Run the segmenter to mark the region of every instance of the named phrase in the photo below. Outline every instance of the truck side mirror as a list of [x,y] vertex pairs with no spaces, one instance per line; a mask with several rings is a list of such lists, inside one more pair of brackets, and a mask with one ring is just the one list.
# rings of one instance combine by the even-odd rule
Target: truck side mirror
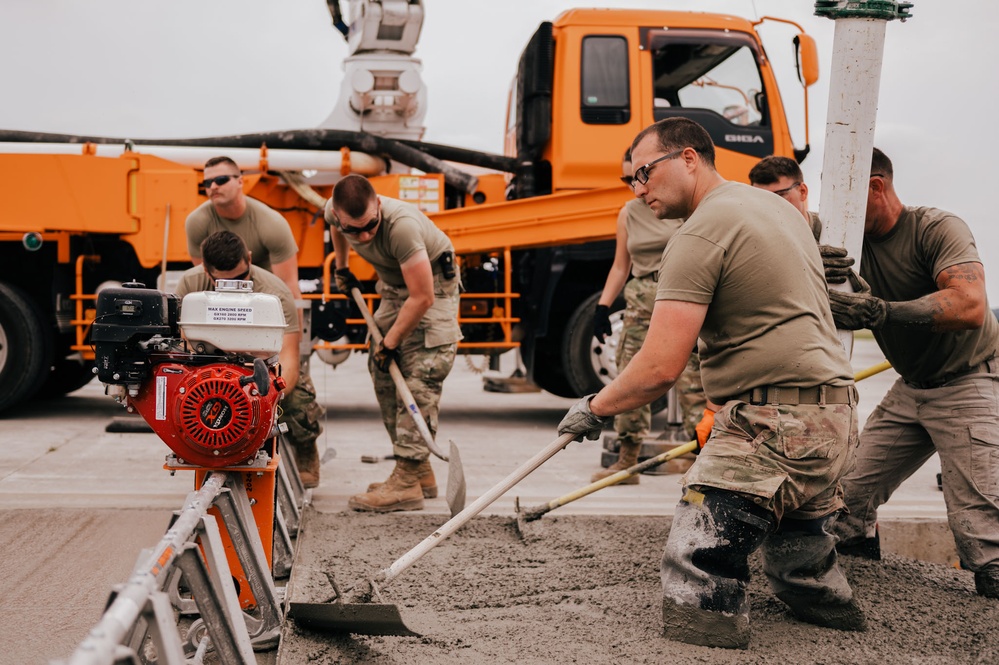
[[794,43],[796,55],[796,62],[799,80],[806,88],[817,82],[819,74],[817,46],[813,37],[804,33],[801,33],[794,37]]

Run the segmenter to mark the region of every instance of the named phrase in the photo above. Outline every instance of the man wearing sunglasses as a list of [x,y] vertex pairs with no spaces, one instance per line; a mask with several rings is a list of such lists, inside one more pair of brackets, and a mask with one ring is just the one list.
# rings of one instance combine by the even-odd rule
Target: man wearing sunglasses
[[808,210],[808,187],[804,180],[801,168],[795,160],[784,156],[772,155],[761,159],[749,172],[749,179],[751,185],[777,194],[797,208],[807,222],[816,241],[820,240],[822,225],[817,213]]
[[295,301],[289,289],[277,276],[251,263],[251,253],[241,238],[231,231],[219,231],[209,236],[201,244],[202,265],[191,268],[183,274],[176,292],[181,298],[191,292],[214,290],[216,281],[223,279],[252,281],[254,293],[265,293],[278,296],[281,302],[287,327],[284,334],[280,353],[281,373],[287,384],[280,405],[282,412],[280,422],[288,426],[287,436],[295,456],[301,480],[306,488],[313,488],[319,485],[320,461],[315,439],[322,430],[320,423],[325,411],[316,401],[316,392],[308,373],[300,371],[299,351],[300,331]]
[[748,556],[762,546],[764,570],[775,594],[802,621],[845,630],[865,630],[865,617],[836,561],[835,538],[825,531],[826,521],[843,507],[838,481],[851,462],[857,439],[856,396],[850,363],[838,339],[829,306],[821,259],[814,239],[796,210],[765,191],[723,179],[714,166],[714,147],[707,131],[687,118],[669,118],[642,131],[632,145],[635,191],[661,219],[686,218],[663,254],[655,306],[645,344],[614,382],[571,407],[558,431],[595,438],[610,416],[655,400],[670,388],[684,369],[694,340],[698,340],[702,382],[709,401],[721,405],[706,443],[684,478],[684,495],[676,508],[661,563],[663,625],[666,638],[708,646],[746,649],[749,643]]
[[212,233],[224,230],[232,231],[243,239],[252,255],[254,264],[276,275],[286,284],[296,300],[301,299],[297,259],[298,248],[288,223],[283,216],[262,202],[246,196],[243,190],[243,180],[238,166],[230,157],[220,156],[209,159],[204,165],[204,179],[201,185],[208,200],[189,214],[185,222],[189,253],[195,266],[202,262],[201,243]]
[[[623,371],[645,340],[655,301],[658,273],[663,251],[669,240],[682,224],[680,219],[659,220],[642,199],[633,199],[623,206],[619,212],[616,229],[616,242],[614,259],[594,313],[593,326],[594,338],[602,345],[611,333],[610,308],[623,291],[626,306],[615,355],[618,372]],[[642,445],[651,428],[652,407],[647,404],[614,417],[619,455],[615,462],[592,476],[594,482],[637,464]],[[681,406],[683,423],[688,437],[694,438],[705,407],[705,401],[699,378],[698,360],[695,349],[685,370],[675,388],[675,394]],[[629,146],[622,160],[622,181],[630,188],[633,180],[631,150]],[[638,484],[640,475],[636,474],[618,484]]]
[[344,294],[360,284],[348,268],[351,249],[374,267],[378,277],[376,288],[381,298],[373,317],[384,338],[381,345],[369,353],[369,367],[386,429],[392,441],[396,465],[386,482],[371,484],[367,492],[350,497],[348,506],[356,511],[381,512],[423,509],[423,499],[437,497],[437,486],[429,458],[430,452],[405,405],[398,397],[395,385],[388,371],[391,363],[396,362],[432,435],[436,434],[442,384],[452,367],[461,333],[457,322],[459,287],[451,241],[414,205],[376,194],[368,179],[351,174],[338,181],[324,212],[330,226],[335,253],[337,286]]
[[849,267],[853,259],[825,251],[829,283],[852,282],[853,293],[830,289],[829,296],[836,325],[847,330],[870,329],[883,353],[900,376],[864,424],[855,468],[842,480],[849,512],[840,516],[831,530],[841,539],[840,552],[880,559],[876,510],[889,499],[894,491],[935,453],[939,455],[948,518],[963,568],[973,570],[977,594],[999,599],[999,367],[999,326],[988,305],[984,270],[973,235],[963,220],[937,208],[904,206],[894,188],[893,163],[880,149],[873,149],[859,278]]

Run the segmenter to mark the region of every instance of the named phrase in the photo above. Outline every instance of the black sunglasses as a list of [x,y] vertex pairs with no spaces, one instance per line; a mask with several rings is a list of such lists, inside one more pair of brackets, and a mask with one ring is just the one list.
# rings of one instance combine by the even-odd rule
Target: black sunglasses
[[231,179],[241,177],[237,175],[222,175],[210,178],[204,180],[200,183],[200,187],[207,190],[213,183],[220,187],[226,184]]
[[381,220],[381,213],[380,212],[366,225],[359,227],[345,226],[337,219],[337,226],[339,231],[344,234],[351,235],[358,235],[362,233],[367,233],[372,231],[377,227]]

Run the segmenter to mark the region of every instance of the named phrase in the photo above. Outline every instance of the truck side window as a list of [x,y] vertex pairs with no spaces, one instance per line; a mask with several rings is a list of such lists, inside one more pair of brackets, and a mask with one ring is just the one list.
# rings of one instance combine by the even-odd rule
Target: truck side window
[[627,42],[625,38],[617,36],[588,36],[582,40],[581,67],[581,88],[580,111],[583,122],[589,124],[626,124],[630,119],[629,69]]

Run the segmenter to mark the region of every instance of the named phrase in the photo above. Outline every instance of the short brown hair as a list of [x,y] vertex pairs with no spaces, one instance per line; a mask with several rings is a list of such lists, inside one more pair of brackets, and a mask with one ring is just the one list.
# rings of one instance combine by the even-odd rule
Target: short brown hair
[[879,148],[873,148],[871,174],[882,174],[889,180],[893,180],[893,166],[891,160]]
[[229,271],[235,269],[241,261],[248,258],[249,251],[242,238],[230,231],[224,230],[209,235],[201,244],[202,258],[207,272],[209,268],[220,271]]
[[640,132],[631,145],[632,152],[646,136],[652,134],[656,136],[659,147],[662,151],[667,153],[691,147],[699,154],[704,163],[714,169],[715,156],[714,145],[708,132],[698,123],[687,118],[679,117],[673,117],[658,121]]
[[238,164],[232,159],[226,156],[216,156],[206,161],[204,167],[206,169],[221,164],[226,164],[230,165],[238,171],[240,171]]
[[795,160],[784,156],[770,155],[759,161],[749,172],[749,182],[754,185],[767,185],[775,183],[782,177],[788,177],[799,182],[803,181],[803,175],[799,165]]
[[353,219],[358,219],[365,214],[371,202],[376,196],[376,192],[368,180],[362,176],[354,174],[350,174],[341,179],[334,187],[331,199],[333,208],[337,211],[341,211]]

